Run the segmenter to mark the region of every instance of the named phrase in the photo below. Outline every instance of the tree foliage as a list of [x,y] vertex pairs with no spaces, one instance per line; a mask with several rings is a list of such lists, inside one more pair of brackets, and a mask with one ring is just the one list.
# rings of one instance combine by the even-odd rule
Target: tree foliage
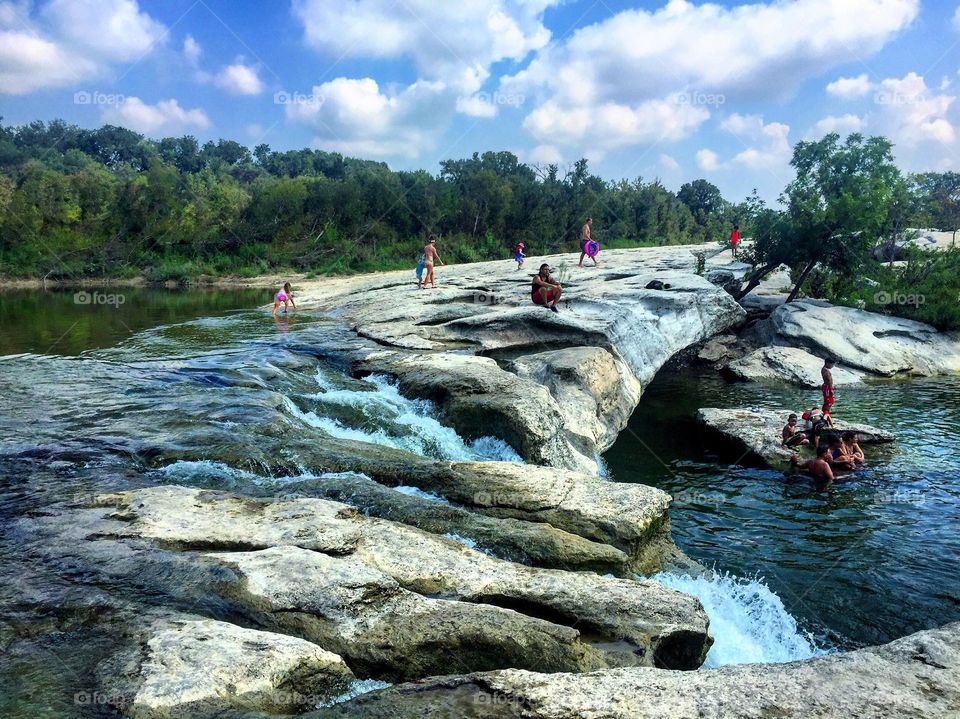
[[470,261],[506,257],[517,241],[524,241],[529,255],[576,250],[579,229],[587,216],[594,216],[595,236],[607,247],[693,243],[711,239],[731,221],[733,208],[708,181],[691,182],[678,196],[655,180],[606,181],[590,173],[586,159],[566,168],[529,166],[509,152],[488,152],[442,162],[437,176],[424,171],[392,171],[387,165],[312,149],[274,151],[264,143],[250,150],[231,139],[201,144],[192,135],[151,140],[124,128],[109,126],[88,130],[57,121],[39,122],[0,130],[0,273],[9,276],[48,275],[70,277],[145,274],[152,279],[181,279],[200,274],[255,273],[281,268],[320,273],[343,273],[402,267],[413,263],[427,233],[438,234],[445,259]]

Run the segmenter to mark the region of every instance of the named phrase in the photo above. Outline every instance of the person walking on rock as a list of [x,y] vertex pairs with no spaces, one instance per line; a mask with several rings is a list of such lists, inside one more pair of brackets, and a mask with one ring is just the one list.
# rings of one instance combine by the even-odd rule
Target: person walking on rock
[[438,261],[441,265],[445,264],[439,255],[436,249],[436,239],[435,235],[431,234],[427,244],[424,248],[424,265],[426,273],[423,282],[424,288],[429,281],[431,288],[435,288],[434,260]]
[[[582,267],[584,259],[588,252],[588,245],[593,242],[591,234],[592,217],[588,217],[581,230],[580,237],[581,253],[578,266]],[[595,266],[599,265],[594,254],[590,256]]]
[[738,247],[740,242],[740,236],[739,225],[734,225],[734,226],[729,239],[733,259],[737,258]]

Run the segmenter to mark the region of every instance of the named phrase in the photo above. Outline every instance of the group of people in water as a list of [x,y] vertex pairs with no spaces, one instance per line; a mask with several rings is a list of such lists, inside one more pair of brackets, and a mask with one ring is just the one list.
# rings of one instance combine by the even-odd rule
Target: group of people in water
[[851,431],[838,432],[834,427],[831,414],[835,401],[835,388],[832,370],[835,365],[835,359],[827,357],[821,370],[821,390],[823,401],[821,406],[815,406],[801,415],[806,425],[802,430],[798,428],[798,416],[794,413],[790,414],[781,433],[782,446],[788,449],[795,449],[805,445],[813,445],[815,458],[802,462],[796,454],[791,455],[792,466],[806,471],[819,480],[834,480],[834,470],[852,470],[865,463],[865,455],[858,442],[856,433]]

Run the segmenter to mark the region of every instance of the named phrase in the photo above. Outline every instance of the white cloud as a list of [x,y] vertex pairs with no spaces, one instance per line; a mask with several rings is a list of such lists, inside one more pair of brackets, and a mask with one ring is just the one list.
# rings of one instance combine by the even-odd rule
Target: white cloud
[[830,83],[826,87],[827,93],[844,99],[850,99],[862,97],[866,95],[871,91],[872,85],[866,73],[854,77],[842,77]]
[[707,172],[716,171],[719,167],[719,158],[718,154],[711,150],[707,149],[702,149],[696,152],[696,158],[697,166],[702,170]]
[[537,145],[527,153],[527,161],[536,164],[544,165],[555,164],[561,164],[563,161],[563,156],[559,149],[551,145]]
[[848,114],[840,116],[828,116],[823,118],[816,123],[812,129],[811,134],[812,137],[822,137],[830,133],[838,133],[843,137],[851,133],[860,131],[864,129],[864,122],[862,118],[854,114]]
[[531,112],[524,120],[523,127],[535,138],[544,144],[557,144],[592,149],[594,154],[635,144],[647,144],[678,140],[691,135],[710,115],[705,108],[660,99],[647,101],[634,106],[611,102],[603,103],[589,108],[580,106],[563,107],[552,101],[547,101]]
[[68,86],[103,75],[113,63],[139,60],[164,42],[167,28],[139,9],[136,0],[51,0],[38,12],[35,20],[31,18],[28,3],[0,3],[0,26],[17,27],[2,33],[0,40],[0,93],[21,94],[45,88]]
[[671,172],[676,172],[681,169],[680,164],[670,155],[665,153],[659,154],[658,163],[664,170]]
[[399,92],[383,91],[373,78],[353,79],[340,77],[313,88],[310,102],[292,102],[286,105],[287,118],[311,128],[315,134],[314,142],[317,146],[361,157],[397,157],[415,158],[424,150],[432,147],[450,115],[437,109],[454,105],[451,94],[444,84],[439,82],[417,81]]
[[742,115],[735,113],[721,123],[721,128],[734,135],[746,146],[744,150],[735,155],[731,162],[735,164],[741,164],[755,170],[769,170],[785,167],[792,155],[792,148],[788,138],[790,128],[786,124],[775,122],[765,124],[762,117],[758,115]]
[[[730,8],[713,3],[695,4],[686,0],[670,0],[658,10],[628,9],[600,22],[576,30],[568,39],[554,42],[539,51],[526,68],[501,80],[501,90],[527,96],[536,102],[523,126],[542,144],[575,145],[574,152],[589,147],[609,148],[683,139],[710,115],[707,109],[735,99],[761,99],[793,93],[803,81],[833,67],[863,58],[877,51],[915,18],[920,0],[769,0]],[[753,165],[772,150],[754,146],[740,161]],[[662,132],[650,131],[644,119],[656,113]],[[659,99],[667,97],[679,105],[668,112]]]
[[23,94],[47,87],[70,85],[96,74],[97,68],[96,64],[81,57],[74,56],[55,43],[29,33],[9,31],[0,31],[0,93],[11,94]]
[[179,131],[189,127],[204,129],[210,126],[210,122],[205,112],[200,108],[187,110],[183,109],[175,99],[161,101],[152,106],[147,104],[137,97],[128,97],[122,104],[107,109],[103,114],[104,121],[147,134]]
[[167,32],[165,26],[151,18],[147,13],[141,12],[136,0],[52,0],[44,7],[43,14],[55,29],[57,36],[74,46],[88,50],[99,57],[117,61],[131,61],[139,59],[164,40]]
[[340,56],[392,59],[406,57],[413,59],[420,77],[445,82],[456,87],[464,94],[471,94],[479,90],[493,63],[502,60],[519,60],[548,42],[550,34],[542,23],[542,12],[557,0],[529,2],[522,0],[462,0],[452,3],[429,0],[355,0],[338,4],[326,0],[294,0],[294,12],[303,24],[307,44],[336,58]]
[[202,49],[199,44],[191,35],[187,35],[184,41],[182,51],[184,58],[192,65],[196,65],[202,53]]
[[901,78],[887,78],[882,81],[874,99],[879,108],[876,119],[870,124],[878,131],[891,137],[898,145],[910,148],[931,142],[940,144],[939,151],[943,151],[942,145],[953,145],[958,134],[949,113],[956,100],[956,96],[934,93],[928,88],[923,77],[912,72]]
[[257,95],[263,91],[264,85],[258,76],[256,69],[239,62],[223,68],[216,76],[215,83],[230,93],[236,95]]
[[485,97],[481,95],[474,95],[467,97],[458,97],[456,103],[456,111],[467,116],[483,118],[491,118],[497,116],[497,106],[493,104]]

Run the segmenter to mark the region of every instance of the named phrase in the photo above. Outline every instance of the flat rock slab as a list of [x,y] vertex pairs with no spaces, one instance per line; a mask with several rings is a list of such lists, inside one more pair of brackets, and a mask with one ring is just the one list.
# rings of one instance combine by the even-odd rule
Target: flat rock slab
[[[772,346],[759,349],[726,365],[723,369],[724,374],[743,381],[779,382],[812,388],[820,387],[822,383],[821,371],[824,359],[799,348]],[[837,365],[832,371],[835,386],[841,386],[862,384],[865,373],[855,369],[850,369]]]
[[960,622],[924,631],[882,646],[786,664],[744,665],[687,673],[641,668],[612,669],[586,674],[541,674],[513,670],[461,677],[442,677],[411,685],[400,685],[348,702],[321,716],[357,719],[383,719],[401,716],[420,716],[441,719],[468,717],[479,719],[701,719],[705,717],[729,719],[833,719],[837,717],[880,719],[923,719],[960,717]]
[[[747,408],[726,409],[714,408],[703,408],[698,411],[697,420],[711,430],[721,435],[743,454],[738,463],[759,464],[763,466],[780,466],[789,462],[793,452],[783,447],[781,433],[791,411],[762,409],[756,412]],[[896,440],[892,434],[870,426],[834,420],[834,429],[839,432],[855,431],[861,443],[887,443]],[[802,428],[802,422],[797,425]]]
[[949,374],[960,371],[960,343],[956,336],[939,333],[931,326],[910,320],[873,313],[847,307],[837,307],[817,300],[802,300],[783,305],[770,314],[769,323],[774,335],[774,343],[803,348],[820,357],[831,356],[844,365],[882,376],[892,376],[896,374],[925,375]]
[[147,629],[145,641],[136,652],[113,658],[100,667],[101,687],[126,715],[140,719],[166,719],[213,716],[229,710],[256,710],[273,713],[293,713],[313,708],[319,703],[343,692],[355,677],[339,655],[299,638],[245,628],[221,621],[197,619],[193,620],[157,620]]

